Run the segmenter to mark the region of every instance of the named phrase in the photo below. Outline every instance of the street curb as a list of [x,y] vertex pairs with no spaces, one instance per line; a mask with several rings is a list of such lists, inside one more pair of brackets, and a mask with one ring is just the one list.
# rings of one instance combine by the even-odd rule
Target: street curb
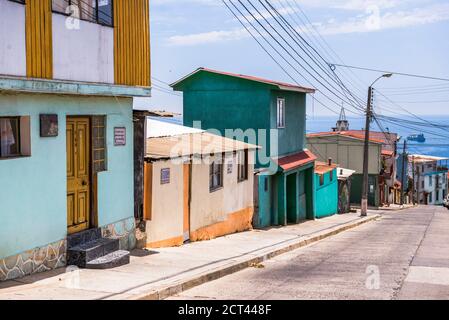
[[163,285],[156,289],[149,289],[148,292],[133,295],[124,293],[127,300],[162,300],[208,282],[215,280],[261,263],[264,261],[294,250],[311,244],[354,228],[382,217],[381,214],[375,214],[371,216],[362,218],[355,221],[349,222],[339,226],[307,236],[292,240],[267,250],[263,250],[254,257],[244,257],[237,261],[233,260],[228,265],[220,265],[205,272],[172,282],[171,284]]

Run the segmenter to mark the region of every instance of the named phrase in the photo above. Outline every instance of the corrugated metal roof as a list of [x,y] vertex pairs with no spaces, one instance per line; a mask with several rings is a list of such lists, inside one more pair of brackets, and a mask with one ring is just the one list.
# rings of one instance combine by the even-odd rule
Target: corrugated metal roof
[[337,165],[335,164],[328,165],[330,164],[323,162],[315,162],[315,173],[321,175],[331,171],[337,168]]
[[152,119],[147,119],[147,138],[161,137],[165,137],[178,135],[196,133],[201,133],[206,131],[198,129],[166,122]]
[[215,70],[201,67],[196,70],[188,75],[177,81],[170,86],[173,87],[181,82],[197,73],[202,71],[229,76],[243,79],[258,82],[272,85],[277,86],[279,90],[288,91],[292,91],[306,93],[315,93],[315,89],[287,83],[276,81],[271,80],[258,77],[232,73]]
[[280,158],[274,161],[285,171],[291,170],[305,165],[315,161],[317,158],[313,153],[306,149],[305,150],[298,153]]
[[357,171],[344,168],[339,167],[338,169],[337,167],[337,173],[338,179],[346,179],[353,175],[353,174]]
[[146,158],[155,159],[165,159],[185,157],[196,155],[206,155],[223,153],[249,149],[257,149],[260,147],[205,132],[200,132],[164,137],[147,138],[147,153]]

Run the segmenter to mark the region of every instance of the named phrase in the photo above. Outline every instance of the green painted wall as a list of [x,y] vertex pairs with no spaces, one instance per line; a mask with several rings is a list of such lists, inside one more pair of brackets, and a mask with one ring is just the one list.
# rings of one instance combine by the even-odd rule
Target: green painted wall
[[305,141],[306,117],[306,95],[299,93],[283,91],[278,91],[274,90],[271,95],[270,118],[270,124],[271,128],[277,128],[277,98],[284,98],[285,100],[286,115],[285,119],[286,123],[285,128],[279,129],[278,142],[278,153],[275,152],[273,142],[272,143],[271,150],[273,154],[284,155],[293,153],[304,149]]
[[[201,129],[217,129],[222,135],[226,135],[226,129],[240,129],[242,133],[252,133],[253,140],[248,140],[248,134],[245,138],[229,136],[247,142],[255,143],[263,148],[257,152],[257,159],[256,168],[269,167],[274,168],[273,173],[268,179],[268,190],[265,191],[265,176],[259,176],[258,214],[254,221],[254,227],[266,227],[270,225],[284,225],[289,222],[296,223],[303,219],[314,217],[314,194],[313,164],[289,173],[279,172],[278,164],[268,163],[270,158],[299,152],[303,150],[305,142],[306,110],[306,94],[279,90],[277,86],[271,85],[219,74],[203,71],[194,74],[176,85],[173,89],[184,92],[184,110],[183,115],[184,125],[193,127],[195,121],[201,121]],[[285,99],[285,128],[277,130],[277,97]],[[296,175],[295,179],[291,178],[287,186],[287,175],[292,173]],[[270,129],[276,129],[277,135],[270,137]],[[259,136],[259,129],[264,129],[265,136]]]
[[[338,185],[337,172],[335,168],[333,171],[329,172],[324,174],[324,184],[320,185],[320,174],[315,174],[315,214],[316,218],[321,218],[333,215],[338,213]],[[331,173],[332,172],[332,181],[331,178]]]
[[[19,93],[21,94],[0,94],[0,116],[31,116],[31,142],[32,156],[23,158],[0,160],[0,180],[2,184],[0,195],[0,258],[11,256],[33,248],[39,247],[65,238],[67,234],[66,201],[66,124],[65,120],[67,115],[92,115],[96,114],[107,115],[108,171],[98,174],[98,205],[100,226],[116,222],[133,216],[133,147],[132,98],[113,98],[69,96]],[[39,138],[39,117],[41,113],[58,113],[59,125],[59,136],[55,138]],[[113,130],[116,126],[127,127],[127,142],[125,147],[114,147],[113,142]]]
[[[275,90],[277,87],[243,79],[217,74],[205,72],[199,72],[181,83],[174,89],[183,91],[184,95],[183,117],[184,125],[192,127],[195,121],[201,121],[201,129],[217,129],[222,135],[226,134],[226,129],[241,129],[243,133],[250,129],[257,130],[253,136],[256,140],[251,142],[261,146],[262,150],[258,152],[256,168],[268,166],[267,161],[268,157],[288,154],[303,150],[304,145],[306,101],[306,95],[302,93],[290,92]],[[277,129],[276,116],[276,105],[277,97],[285,98],[286,108],[286,128],[279,130],[275,140],[267,139],[259,139],[258,129],[265,129],[269,138],[270,134],[269,129]],[[272,147],[273,142],[277,144],[278,148]]]

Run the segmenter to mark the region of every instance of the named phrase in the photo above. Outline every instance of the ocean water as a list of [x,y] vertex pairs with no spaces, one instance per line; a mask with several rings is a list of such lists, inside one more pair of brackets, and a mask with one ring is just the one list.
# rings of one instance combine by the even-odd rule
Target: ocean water
[[[421,128],[425,131],[430,131],[446,137],[436,136],[424,132],[427,142],[423,143],[408,141],[407,153],[420,154],[449,158],[449,130],[445,131],[433,128],[430,126]],[[307,133],[330,131],[332,127],[334,127],[338,119],[334,116],[317,116],[313,117],[309,116],[307,120]],[[390,132],[398,133],[401,137],[406,138],[408,135],[421,133],[421,131],[409,129],[398,125],[387,123],[382,123],[383,127],[390,130]],[[420,116],[421,118],[434,123],[449,125],[449,115],[445,115],[441,116]],[[348,118],[350,129],[357,130],[361,129],[365,127],[365,120],[362,118]],[[177,117],[175,118],[169,118],[161,119],[164,121],[177,124],[182,125],[182,117]],[[371,130],[380,131],[376,123],[371,123]],[[402,144],[404,140],[402,139],[399,143],[399,152],[402,152]],[[413,118],[407,117],[408,120],[418,120]],[[159,117],[157,120],[161,120]]]

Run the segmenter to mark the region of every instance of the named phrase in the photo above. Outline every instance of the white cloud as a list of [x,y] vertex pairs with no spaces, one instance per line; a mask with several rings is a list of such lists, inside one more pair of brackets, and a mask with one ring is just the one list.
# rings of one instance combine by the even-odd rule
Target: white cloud
[[[378,7],[373,5],[369,6],[373,1],[367,0],[351,0],[339,5],[346,7],[351,3],[354,7],[364,8],[364,13],[346,19],[342,21],[335,18],[329,19],[326,22],[314,23],[314,28],[315,26],[322,35],[330,35],[371,32],[397,28],[402,28],[434,23],[449,20],[449,4],[438,4],[425,7],[412,9],[407,11],[403,10],[382,10]],[[169,37],[167,43],[175,46],[198,45],[210,43],[215,43],[227,41],[234,41],[251,37],[243,27],[230,30],[220,30],[195,34],[179,35]],[[394,0],[379,0],[378,2],[384,7],[394,7],[398,1]],[[314,5],[322,5],[332,1],[324,0],[313,1]],[[284,15],[292,12],[292,8],[286,8],[280,13]],[[269,14],[265,12],[264,18],[270,18]],[[206,0],[189,0],[192,1],[208,1]],[[262,19],[259,15],[256,19]],[[362,4],[367,5],[367,7],[363,7]]]
[[342,22],[335,21],[331,23],[320,23],[314,24],[321,34],[328,35],[338,34],[357,33],[370,32],[390,29],[410,27],[434,23],[449,20],[449,4],[443,4],[439,5],[435,5],[424,8],[416,8],[412,10],[406,11],[387,12],[383,14],[380,12],[367,16],[352,18]]
[[232,29],[234,30],[218,31],[214,31],[202,33],[184,35],[180,35],[174,36],[169,37],[167,42],[169,45],[182,46],[200,45],[201,44],[214,43],[227,41],[244,39],[250,36],[245,29]]

